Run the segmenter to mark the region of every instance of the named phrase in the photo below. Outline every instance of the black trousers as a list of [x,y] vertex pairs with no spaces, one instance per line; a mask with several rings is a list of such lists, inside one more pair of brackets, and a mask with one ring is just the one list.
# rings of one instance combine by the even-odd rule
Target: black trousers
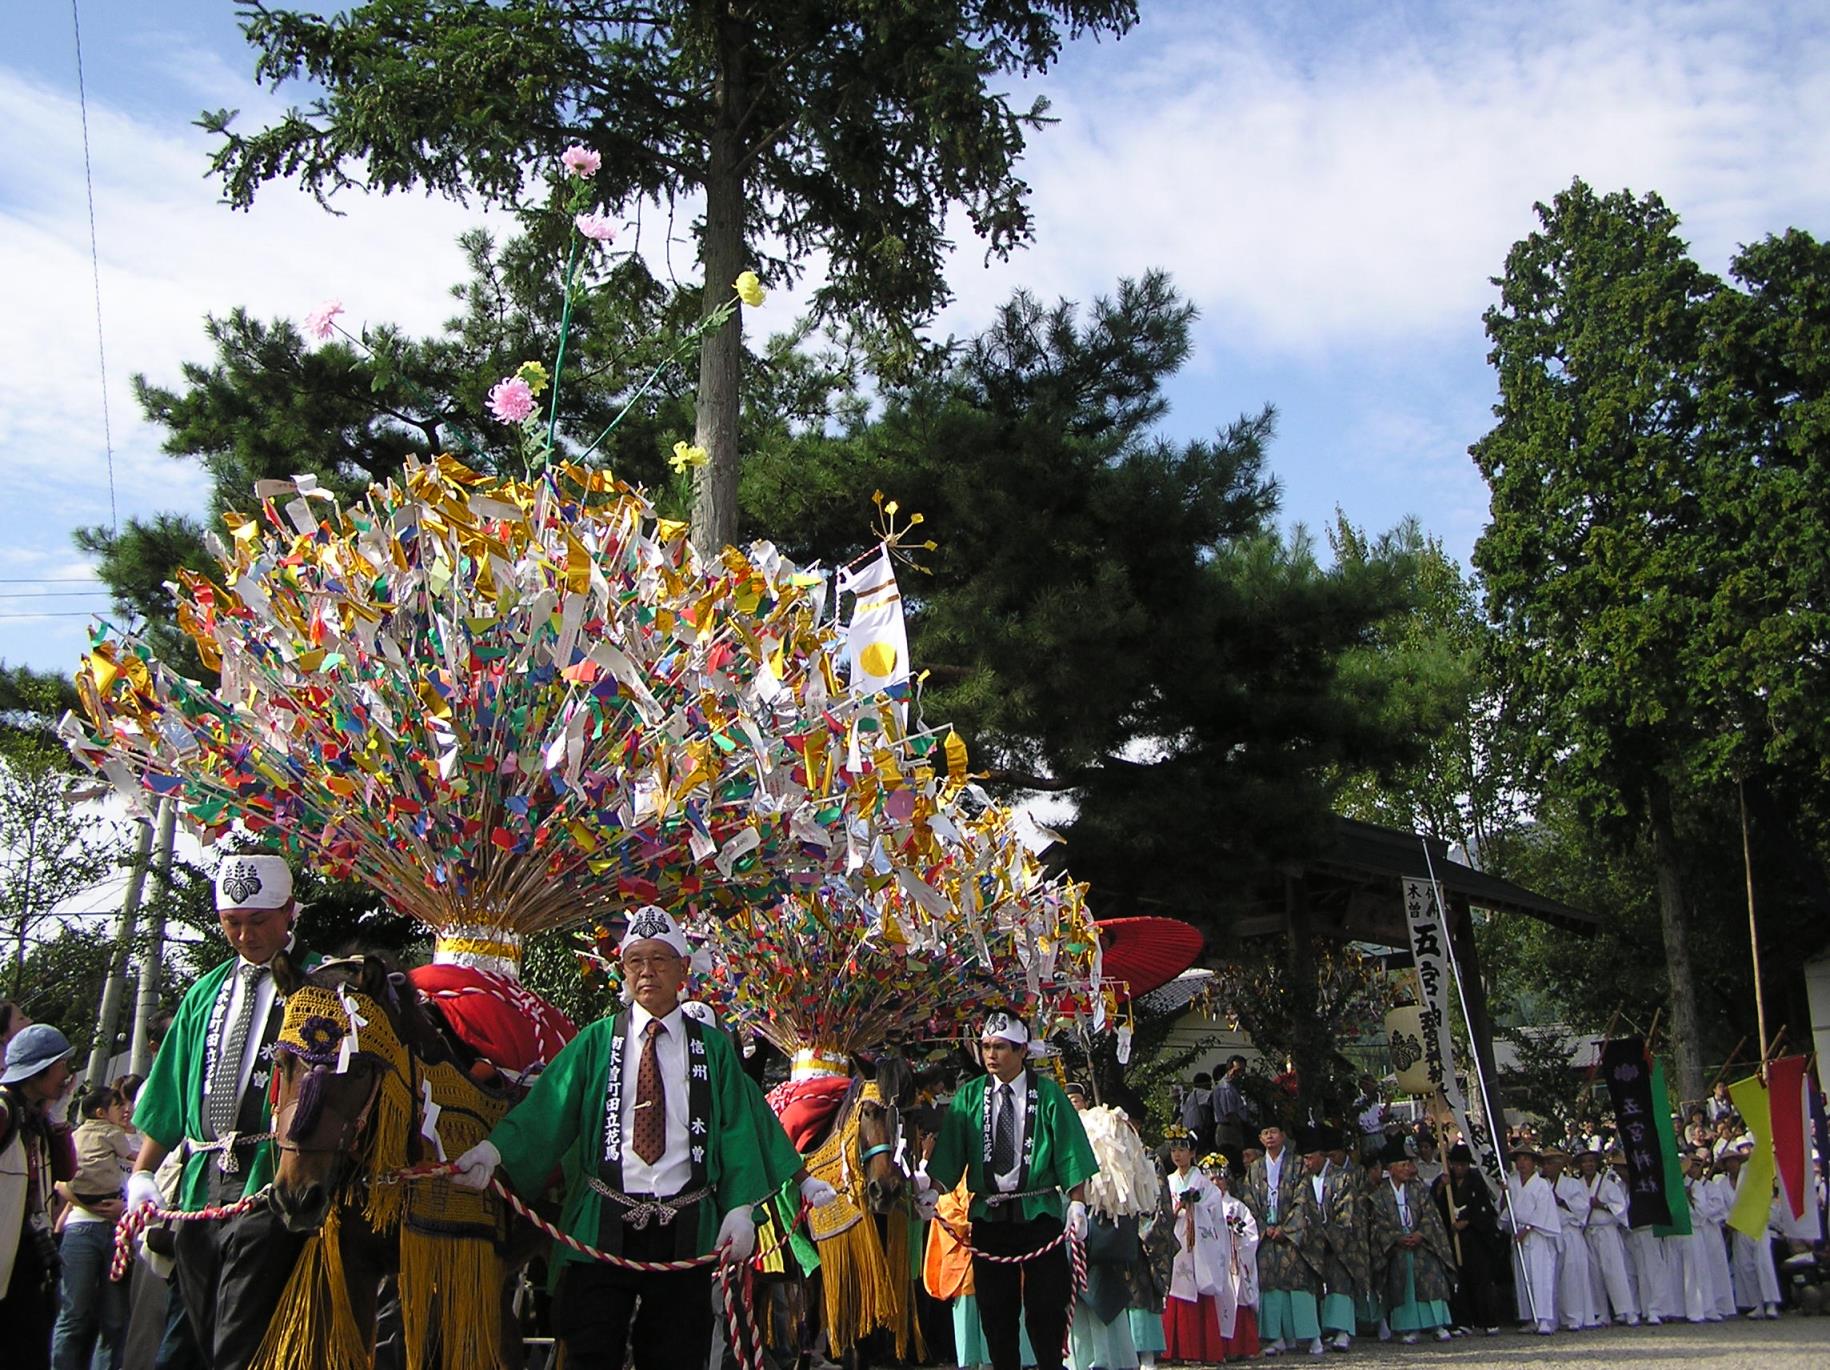
[[[713,1266],[707,1265],[682,1272],[649,1274],[593,1262],[566,1264],[553,1305],[554,1332],[565,1345],[568,1370],[623,1370],[626,1350],[631,1351],[634,1370],[693,1370],[706,1365],[711,1351]],[[640,1231],[625,1228],[622,1255],[637,1260],[675,1259],[675,1228],[656,1223]],[[694,1211],[683,1212],[675,1222],[694,1221]]]
[[193,1336],[211,1370],[242,1370],[253,1360],[307,1237],[289,1232],[270,1207],[260,1206],[241,1216],[223,1221],[198,1220],[178,1223],[175,1244],[176,1276]]
[[0,1363],[23,1370],[38,1370],[51,1364],[51,1338],[57,1310],[56,1284],[49,1281],[43,1250],[29,1228],[23,1222],[17,1238],[17,1251],[9,1284],[0,1296]]
[[[1060,1370],[1067,1328],[1068,1301],[1071,1293],[1071,1270],[1065,1247],[1058,1247],[1021,1265],[990,1262],[975,1254],[971,1267],[984,1336],[994,1370],[1021,1370],[1019,1317],[1026,1318],[1029,1337],[1037,1357],[1037,1370]],[[972,1247],[989,1255],[1024,1255],[1054,1240],[1063,1231],[1061,1221],[1047,1216],[1025,1221],[974,1221],[971,1230]]]

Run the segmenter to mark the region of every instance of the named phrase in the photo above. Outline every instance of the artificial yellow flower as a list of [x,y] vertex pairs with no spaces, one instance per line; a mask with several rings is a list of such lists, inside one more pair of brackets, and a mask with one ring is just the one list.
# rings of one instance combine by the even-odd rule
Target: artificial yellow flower
[[702,467],[707,463],[708,455],[704,448],[696,445],[689,445],[683,441],[677,441],[668,460],[676,474],[683,474],[688,467]]
[[745,270],[735,279],[734,288],[741,301],[747,306],[753,308],[760,307],[766,298],[766,294],[756,273],[750,270]]
[[530,360],[522,363],[515,373],[516,377],[527,383],[532,394],[538,395],[547,387],[550,377],[542,363],[536,360]]

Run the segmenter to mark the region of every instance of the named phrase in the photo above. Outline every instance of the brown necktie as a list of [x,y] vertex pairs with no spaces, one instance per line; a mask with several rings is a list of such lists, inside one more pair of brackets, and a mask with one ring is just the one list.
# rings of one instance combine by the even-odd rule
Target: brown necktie
[[664,1152],[666,1139],[665,1092],[658,1058],[657,1039],[667,1030],[659,1019],[651,1019],[645,1029],[645,1038],[638,1070],[632,1147],[636,1156],[649,1165],[655,1164]]

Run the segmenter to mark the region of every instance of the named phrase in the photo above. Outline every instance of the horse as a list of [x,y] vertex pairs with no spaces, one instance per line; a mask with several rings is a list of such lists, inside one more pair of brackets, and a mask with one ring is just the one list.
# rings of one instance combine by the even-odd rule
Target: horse
[[[832,1184],[839,1196],[833,1204],[809,1212],[807,1236],[819,1258],[819,1268],[790,1283],[789,1303],[800,1303],[804,1321],[800,1342],[805,1355],[824,1326],[833,1357],[862,1368],[880,1343],[893,1340],[897,1357],[905,1358],[914,1324],[904,1197],[910,1142],[904,1122],[914,1099],[914,1077],[906,1061],[892,1052],[869,1059],[850,1057],[850,1078],[831,1074],[796,1077],[770,1095],[811,1175]],[[793,1255],[783,1251],[784,1272],[792,1276]]]
[[428,1366],[436,1347],[446,1370],[521,1365],[522,1346],[512,1311],[513,1277],[535,1247],[531,1225],[509,1223],[499,1198],[438,1182],[402,1183],[397,1170],[458,1153],[485,1137],[514,1101],[511,1091],[489,1089],[470,1078],[475,1056],[425,1004],[406,977],[377,955],[358,955],[321,964],[308,975],[276,967],[275,984],[287,1002],[274,1057],[274,1142],[278,1156],[271,1201],[289,1231],[317,1234],[301,1258],[262,1350],[262,1361],[277,1366],[311,1364],[334,1370],[368,1365],[376,1326],[376,1292],[384,1277],[396,1277],[406,1364]]

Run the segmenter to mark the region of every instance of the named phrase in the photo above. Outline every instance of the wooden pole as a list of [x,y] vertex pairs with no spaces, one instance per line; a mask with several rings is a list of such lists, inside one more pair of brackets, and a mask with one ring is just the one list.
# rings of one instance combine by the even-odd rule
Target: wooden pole
[[1745,1034],[1727,1056],[1711,1085],[1712,1094],[1715,1084],[1726,1078],[1737,1056],[1748,1040]]
[[1764,1068],[1765,1046],[1769,1039],[1767,1034],[1757,926],[1754,875],[1752,867],[1750,830],[1745,795],[1745,780],[1738,780],[1737,784],[1740,812],[1746,885],[1751,958],[1759,1040],[1762,1045],[1762,1062]]

